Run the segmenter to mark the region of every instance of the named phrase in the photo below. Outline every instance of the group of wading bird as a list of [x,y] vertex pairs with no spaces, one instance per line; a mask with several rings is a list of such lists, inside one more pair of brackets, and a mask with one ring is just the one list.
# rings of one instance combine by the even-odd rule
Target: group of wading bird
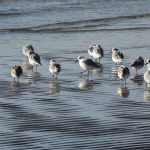
[[[83,56],[79,56],[76,62],[79,62],[80,67],[84,70],[82,73],[84,72],[88,72],[88,78],[89,76],[89,71],[95,69],[97,69],[101,67],[100,61],[104,56],[104,51],[102,47],[98,44],[89,46],[88,53],[91,57],[91,59],[87,58],[86,58]],[[112,58],[113,62],[119,65],[118,70],[118,76],[126,85],[126,80],[130,75],[130,71],[128,67],[124,65],[123,66],[124,57],[123,53],[118,50],[117,48],[113,48],[110,53],[112,53]],[[33,67],[34,65],[36,68],[36,73],[37,71],[37,66],[41,65],[41,62],[40,57],[34,50],[33,46],[31,45],[25,45],[24,47],[23,45],[22,51],[23,53],[28,59],[29,64]],[[144,59],[140,56],[139,56],[132,62],[131,66],[136,72],[140,69],[145,65],[147,65],[148,70],[144,73],[144,79],[148,85],[149,83],[150,85],[150,60],[147,60],[146,64],[145,62],[144,64]],[[49,63],[49,70],[53,77],[56,78],[61,70],[61,65],[57,63],[54,59],[51,59]],[[11,67],[11,74],[14,79],[14,83],[16,77],[18,80],[17,82],[19,83],[19,78],[23,73],[21,66],[15,66]],[[95,60],[95,61],[93,60],[94,58]]]

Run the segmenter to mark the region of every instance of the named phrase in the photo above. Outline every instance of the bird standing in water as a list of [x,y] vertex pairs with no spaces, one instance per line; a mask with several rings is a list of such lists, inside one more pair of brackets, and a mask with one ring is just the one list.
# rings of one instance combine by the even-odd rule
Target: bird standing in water
[[100,66],[92,60],[84,57],[85,56],[79,56],[77,60],[76,61],[77,63],[78,61],[80,66],[84,71],[85,73],[87,70],[88,73],[88,77],[89,75],[89,70],[97,69],[101,67]]
[[118,69],[118,76],[123,82],[124,80],[126,85],[126,79],[130,76],[130,72],[128,68],[129,67],[127,67],[123,65],[121,65]]
[[24,55],[28,57],[28,52],[30,51],[34,52],[34,49],[32,45],[25,45],[24,47],[23,45],[22,51]]
[[100,63],[100,59],[104,57],[104,52],[102,48],[99,44],[95,44],[97,45],[93,45],[89,47],[88,52],[90,56],[96,59],[96,62],[98,59],[98,63]]
[[147,65],[147,69],[148,69],[144,74],[144,79],[146,83],[146,84],[150,84],[150,59],[148,60],[147,61],[145,65]]
[[57,62],[53,59],[51,59],[49,65],[49,71],[53,74],[51,75],[57,79],[58,74],[61,70],[61,68],[60,64],[56,63]]
[[18,79],[18,83],[19,83],[19,78],[22,74],[23,72],[21,66],[14,66],[12,67],[11,68],[11,75],[14,79],[14,83],[15,82],[15,78],[17,78]]
[[113,62],[115,62],[117,64],[122,64],[124,60],[124,56],[122,52],[118,52],[120,51],[116,48],[113,48],[111,52],[112,54],[112,58]]
[[[29,62],[31,65],[36,67],[36,73],[37,71],[37,66],[41,65],[41,63],[40,56],[36,53],[32,51],[29,51],[28,58]],[[32,70],[33,72],[33,69]]]
[[141,69],[144,65],[144,59],[140,56],[136,58],[131,65],[131,66],[136,72],[137,75],[137,70]]

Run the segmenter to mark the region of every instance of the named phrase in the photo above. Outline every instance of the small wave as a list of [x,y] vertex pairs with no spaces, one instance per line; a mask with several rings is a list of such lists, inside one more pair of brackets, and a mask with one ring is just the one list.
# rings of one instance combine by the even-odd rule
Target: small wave
[[22,14],[20,13],[16,13],[12,12],[14,13],[10,12],[0,12],[0,17],[13,16],[17,16]]
[[[122,16],[111,17],[107,18],[103,18],[91,19],[83,20],[69,21],[51,24],[46,24],[34,26],[29,27],[17,28],[8,28],[0,29],[0,32],[22,32],[37,33],[41,32],[46,33],[72,32],[86,32],[103,31],[114,31],[133,30],[149,30],[150,28],[148,25],[139,24],[134,26],[130,26],[130,25],[127,27],[122,26],[118,27],[113,26],[114,22],[116,23],[114,24],[120,23],[121,21],[133,19],[137,19],[146,17],[150,17],[150,14],[140,14],[140,15]],[[14,13],[14,15],[19,15],[19,13]],[[9,15],[9,12],[8,14],[6,13],[5,15]],[[11,13],[10,13],[11,15],[13,14]]]
[[114,17],[114,19],[131,19],[144,18],[150,17],[150,14],[148,13],[144,13],[146,14],[137,14],[133,15],[121,16]]
[[62,22],[54,24],[49,24],[38,26],[39,27],[55,26],[61,25],[62,26],[78,25],[87,24],[87,25],[91,24],[98,25],[104,25],[112,21],[115,21],[128,19],[132,19],[145,18],[150,17],[150,14],[149,13],[147,14],[131,15],[129,16],[119,16],[104,18],[88,19],[84,20],[80,20],[72,21],[72,22],[70,21]]
[[104,31],[108,32],[111,31],[129,31],[144,30],[150,30],[150,27],[135,27],[119,28],[93,28],[94,29],[90,28],[81,28],[78,27],[74,28],[58,28],[42,29],[26,28],[12,28],[4,29],[0,29],[0,32],[7,32],[22,33],[22,32],[25,33],[60,33],[75,32],[89,32]]

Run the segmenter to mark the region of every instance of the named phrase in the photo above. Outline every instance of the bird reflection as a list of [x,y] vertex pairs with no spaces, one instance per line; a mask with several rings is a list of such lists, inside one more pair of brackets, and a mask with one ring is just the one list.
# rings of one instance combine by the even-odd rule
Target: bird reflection
[[99,74],[103,72],[103,66],[101,65],[102,66],[97,69],[90,70],[90,74],[95,75]]
[[118,68],[115,66],[113,66],[112,69],[112,75],[111,75],[113,79],[118,78]]
[[150,101],[150,87],[147,87],[147,88],[144,93],[143,98],[144,96],[144,100],[149,101]]
[[54,80],[53,78],[49,85],[49,91],[48,89],[49,92],[54,94],[55,93],[59,92],[60,90],[60,86],[58,80],[54,78]]
[[30,84],[34,83],[40,79],[41,75],[39,72],[33,72],[29,74],[28,73],[26,80],[26,82]]
[[93,80],[85,79],[79,83],[79,89],[83,90],[87,90],[92,88],[93,86]]
[[122,86],[118,88],[117,91],[117,95],[121,97],[126,98],[128,97],[130,93],[128,88],[126,86]]
[[23,91],[26,87],[26,84],[22,83],[18,84],[17,82],[12,82],[14,83],[11,83],[10,87],[11,91],[15,92],[19,92]]
[[132,76],[131,79],[133,82],[139,85],[142,85],[144,81],[143,75],[137,74],[136,74]]

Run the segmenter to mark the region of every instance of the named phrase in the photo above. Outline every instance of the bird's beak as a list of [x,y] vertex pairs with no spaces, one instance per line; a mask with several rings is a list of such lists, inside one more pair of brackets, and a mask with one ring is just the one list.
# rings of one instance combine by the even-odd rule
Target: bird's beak
[[78,60],[75,60],[75,62],[78,62]]
[[145,63],[146,66],[148,63]]
[[111,54],[112,52],[113,51],[108,52]]

